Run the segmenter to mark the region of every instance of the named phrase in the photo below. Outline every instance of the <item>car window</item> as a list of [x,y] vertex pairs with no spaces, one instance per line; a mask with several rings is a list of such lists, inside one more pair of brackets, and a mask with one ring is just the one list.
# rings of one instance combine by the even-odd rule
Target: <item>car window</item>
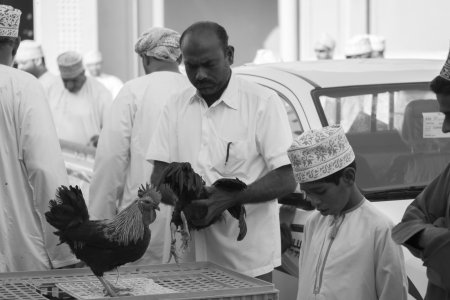
[[304,130],[301,124],[299,117],[296,112],[295,109],[292,104],[286,96],[278,91],[271,89],[276,92],[281,99],[282,99],[287,113],[292,134],[294,139],[301,134]]
[[[421,85],[420,87],[395,85],[384,87],[377,86],[355,89],[346,93],[344,89],[323,91],[318,97],[319,103],[328,124],[341,124],[355,152],[357,167],[357,184],[364,191],[384,190],[425,186],[440,173],[450,161],[450,135],[441,133],[442,118],[435,94],[429,91],[428,86]],[[396,195],[401,198],[401,192]]]

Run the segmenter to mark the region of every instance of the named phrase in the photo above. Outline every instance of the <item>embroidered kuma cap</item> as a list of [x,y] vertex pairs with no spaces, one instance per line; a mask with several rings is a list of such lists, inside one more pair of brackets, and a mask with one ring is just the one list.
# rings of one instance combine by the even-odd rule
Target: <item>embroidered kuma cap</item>
[[36,59],[44,57],[41,45],[35,41],[33,40],[23,40],[20,44],[15,59],[18,61],[26,61],[34,59]]
[[78,53],[74,51],[68,51],[61,54],[57,57],[57,61],[62,79],[71,79],[76,77],[84,71],[84,67],[82,61],[82,56]]
[[0,37],[11,37],[15,38],[18,37],[19,28],[20,22],[20,17],[22,13],[20,10],[8,5],[0,5]]
[[343,128],[339,125],[333,125],[322,128],[306,131],[296,138],[291,146],[288,150],[288,156],[291,162],[295,179],[298,183],[302,183],[314,181],[328,176],[340,170],[349,165],[354,161],[355,157],[353,150],[346,137]]
[[443,67],[442,68],[440,72],[439,76],[449,81],[450,81],[450,49],[446,60]]

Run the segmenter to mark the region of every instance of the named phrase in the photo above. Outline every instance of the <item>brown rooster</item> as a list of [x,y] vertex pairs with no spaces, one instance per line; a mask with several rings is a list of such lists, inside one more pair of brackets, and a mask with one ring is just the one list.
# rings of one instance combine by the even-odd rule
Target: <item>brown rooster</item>
[[[194,171],[189,162],[171,162],[164,170],[157,185],[158,188],[164,190],[163,194],[170,192],[174,194],[169,198],[176,199],[172,216],[171,225],[172,241],[171,254],[169,260],[173,256],[178,264],[178,256],[175,249],[176,240],[175,239],[175,232],[179,227],[182,237],[182,248],[186,248],[190,239],[190,230],[199,230],[207,227],[222,219],[224,215],[219,215],[208,224],[204,226],[196,226],[190,221],[202,219],[207,215],[207,207],[196,205],[195,200],[204,199],[210,197],[212,189],[217,189],[227,191],[239,191],[244,189],[248,186],[238,178],[232,179],[225,178],[215,181],[211,187],[207,187],[201,176]],[[244,205],[236,205],[228,209],[229,213],[239,221],[239,234],[237,238],[238,241],[242,240],[245,236],[247,232],[247,228],[245,220],[246,211]]]
[[81,190],[77,187],[71,187],[61,186],[57,191],[55,200],[50,200],[49,211],[44,214],[50,224],[58,230],[54,233],[59,236],[61,243],[67,243],[77,258],[86,263],[101,282],[109,296],[117,296],[120,290],[103,278],[104,273],[124,264],[135,261],[142,257],[148,247],[151,236],[149,226],[156,218],[155,210],[159,210],[161,194],[147,184],[139,189],[138,198],[111,220],[89,220],[88,211]]

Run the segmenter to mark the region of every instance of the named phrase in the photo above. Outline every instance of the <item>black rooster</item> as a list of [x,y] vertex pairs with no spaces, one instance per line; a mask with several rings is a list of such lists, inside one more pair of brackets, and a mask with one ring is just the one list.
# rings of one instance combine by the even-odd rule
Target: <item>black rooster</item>
[[140,187],[136,200],[111,220],[89,220],[88,211],[81,190],[77,187],[71,187],[61,186],[57,191],[55,200],[50,200],[49,211],[44,214],[50,224],[58,230],[54,233],[59,236],[61,243],[67,243],[77,258],[86,263],[101,282],[109,296],[117,296],[120,290],[103,278],[104,272],[109,271],[129,262],[133,262],[142,257],[148,247],[151,236],[149,226],[156,218],[155,210],[159,210],[161,195],[152,187],[148,185]]
[[[174,209],[171,222],[172,239],[171,256],[174,256],[176,262],[178,262],[178,257],[175,250],[175,231],[180,227],[183,240],[183,248],[186,248],[190,239],[189,230],[199,230],[207,227],[222,219],[224,215],[220,215],[204,226],[197,226],[192,223],[192,220],[199,220],[205,217],[207,213],[207,207],[196,205],[195,201],[201,199],[205,199],[209,197],[213,189],[229,191],[238,191],[243,190],[248,186],[238,178],[232,179],[225,178],[215,181],[211,187],[207,187],[201,176],[194,171],[189,162],[171,162],[164,170],[157,185],[158,189],[163,189],[167,194],[167,187],[175,196],[170,197],[175,199]],[[247,232],[247,228],[245,220],[246,211],[244,205],[236,205],[228,209],[229,213],[239,221],[239,234],[237,238],[238,241],[242,240],[245,236]]]

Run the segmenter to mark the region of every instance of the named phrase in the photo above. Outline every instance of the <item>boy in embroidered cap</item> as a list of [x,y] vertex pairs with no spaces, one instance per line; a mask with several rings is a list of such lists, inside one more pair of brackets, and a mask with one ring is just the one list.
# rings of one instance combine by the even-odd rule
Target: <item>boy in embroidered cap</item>
[[[409,249],[413,255],[422,259],[427,269],[428,284],[425,299],[430,300],[450,300],[450,219],[449,215],[450,199],[450,165],[448,165],[443,172],[426,187],[407,208],[401,222],[393,229],[392,237],[398,243],[403,245]],[[447,58],[439,74],[431,81],[430,88],[436,95],[440,110],[445,116],[442,127],[442,133],[450,132],[450,51]]]
[[403,253],[400,246],[396,245],[391,238],[392,222],[365,199],[355,184],[356,172],[355,155],[346,137],[342,127],[336,125],[304,132],[293,143],[288,152],[296,180],[309,199],[318,211],[312,213],[305,224],[299,264],[299,282],[297,299],[385,299],[396,300],[407,299],[407,278],[405,273]]

